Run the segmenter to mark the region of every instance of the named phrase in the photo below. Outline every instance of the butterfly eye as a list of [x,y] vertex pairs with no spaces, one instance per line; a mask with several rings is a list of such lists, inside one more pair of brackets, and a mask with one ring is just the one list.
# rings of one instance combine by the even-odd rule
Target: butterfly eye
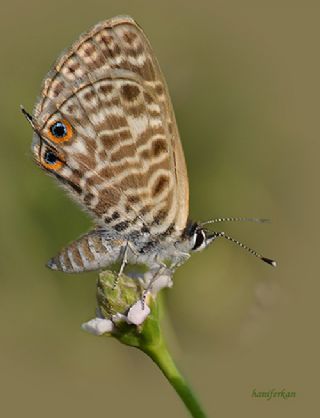
[[206,236],[204,231],[200,229],[196,231],[194,237],[194,244],[192,250],[194,251],[198,251],[203,249],[206,245]]
[[43,156],[43,161],[42,163],[45,168],[56,171],[57,170],[62,166],[62,162],[53,151],[49,150],[46,150]]
[[69,122],[63,119],[64,120],[55,121],[49,128],[48,136],[53,142],[58,143],[64,142],[69,140],[72,136],[73,131],[71,126]]

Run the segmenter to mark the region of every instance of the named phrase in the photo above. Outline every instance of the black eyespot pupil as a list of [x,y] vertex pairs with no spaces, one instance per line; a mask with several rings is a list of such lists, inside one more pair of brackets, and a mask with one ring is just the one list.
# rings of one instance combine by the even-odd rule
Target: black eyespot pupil
[[50,128],[50,132],[51,130],[52,135],[58,138],[61,138],[67,135],[67,129],[64,123],[60,122],[55,122]]
[[203,244],[204,240],[204,232],[201,230],[200,230],[196,232],[196,238],[194,246],[193,246],[192,250],[196,250],[197,249]]
[[45,156],[44,154],[44,159],[47,164],[54,164],[57,160],[57,158],[55,154],[51,151],[46,151]]

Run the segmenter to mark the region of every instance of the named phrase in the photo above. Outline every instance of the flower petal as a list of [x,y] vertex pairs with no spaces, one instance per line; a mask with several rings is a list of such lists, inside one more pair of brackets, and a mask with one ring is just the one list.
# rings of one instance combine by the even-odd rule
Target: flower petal
[[132,324],[139,325],[143,323],[149,314],[151,309],[149,307],[145,302],[143,307],[143,302],[139,299],[129,310],[127,316],[127,322]]
[[98,318],[94,318],[82,324],[82,329],[94,335],[100,336],[101,335],[105,333],[109,333],[113,331],[114,325],[112,321],[108,319]]

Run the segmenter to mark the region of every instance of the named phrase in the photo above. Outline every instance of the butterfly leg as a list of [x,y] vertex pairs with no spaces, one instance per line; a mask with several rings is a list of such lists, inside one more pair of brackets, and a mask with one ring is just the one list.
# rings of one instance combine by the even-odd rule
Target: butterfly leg
[[142,308],[143,309],[144,309],[146,298],[148,293],[152,288],[152,287],[156,280],[160,277],[162,273],[168,269],[168,268],[164,263],[160,263],[158,270],[155,273],[149,281],[147,286],[145,290],[144,290],[141,298]]
[[121,263],[121,265],[116,277],[115,278],[113,284],[113,290],[116,288],[120,278],[123,273],[124,269],[128,262],[128,256],[129,242],[127,241],[124,248],[124,251]]
[[171,277],[172,277],[176,269],[190,258],[190,254],[188,253],[181,252],[175,259],[174,261],[169,267],[164,263],[158,260],[157,263],[159,266],[158,271],[157,269],[155,273],[149,281],[147,286],[143,293],[141,300],[141,301],[143,305],[144,306],[147,294],[152,288],[152,287],[155,282],[161,275],[162,274],[167,271],[167,275]]

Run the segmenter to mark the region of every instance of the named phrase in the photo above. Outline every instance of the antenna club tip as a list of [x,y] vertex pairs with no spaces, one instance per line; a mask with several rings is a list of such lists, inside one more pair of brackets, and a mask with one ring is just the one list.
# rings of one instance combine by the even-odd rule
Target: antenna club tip
[[262,260],[270,265],[274,267],[277,267],[277,263],[276,261],[265,257],[261,257]]

